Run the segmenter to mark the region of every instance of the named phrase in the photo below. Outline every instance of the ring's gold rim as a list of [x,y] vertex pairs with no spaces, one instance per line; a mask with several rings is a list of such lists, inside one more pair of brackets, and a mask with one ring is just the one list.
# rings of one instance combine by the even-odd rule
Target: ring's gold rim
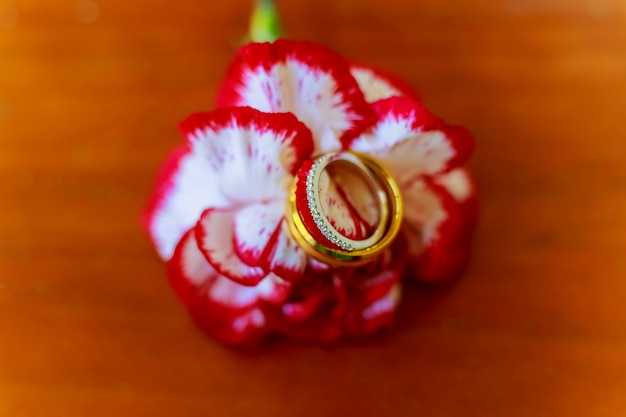
[[295,178],[290,190],[290,194],[287,203],[287,223],[290,233],[305,252],[317,260],[333,266],[357,266],[367,263],[383,252],[393,241],[399,232],[403,215],[403,203],[400,190],[394,178],[386,168],[372,157],[352,151],[344,151],[352,154],[359,158],[372,173],[376,180],[387,195],[387,210],[389,214],[383,237],[368,248],[349,251],[327,247],[316,240],[307,230],[297,209],[295,193],[297,178]]

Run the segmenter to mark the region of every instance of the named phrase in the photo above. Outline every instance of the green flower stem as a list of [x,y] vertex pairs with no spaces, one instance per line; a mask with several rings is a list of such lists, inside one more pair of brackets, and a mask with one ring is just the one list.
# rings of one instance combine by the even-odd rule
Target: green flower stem
[[254,42],[271,42],[280,37],[280,28],[278,16],[275,5],[272,0],[255,0],[255,6],[250,20],[249,33],[250,40]]

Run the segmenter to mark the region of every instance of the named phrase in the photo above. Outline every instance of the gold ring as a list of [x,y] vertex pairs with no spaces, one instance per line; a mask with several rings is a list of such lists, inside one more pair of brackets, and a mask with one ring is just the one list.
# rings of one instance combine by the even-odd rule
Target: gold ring
[[[293,237],[307,254],[322,262],[337,266],[357,266],[371,261],[389,246],[398,233],[402,219],[403,205],[399,188],[392,176],[378,161],[366,155],[350,151],[342,151],[328,153],[304,164],[296,175],[290,190],[290,197],[287,203],[287,224]],[[379,221],[374,231],[364,239],[350,239],[335,229],[322,210],[319,192],[319,181],[321,174],[332,163],[342,163],[350,165],[360,171],[369,182],[379,202]]]

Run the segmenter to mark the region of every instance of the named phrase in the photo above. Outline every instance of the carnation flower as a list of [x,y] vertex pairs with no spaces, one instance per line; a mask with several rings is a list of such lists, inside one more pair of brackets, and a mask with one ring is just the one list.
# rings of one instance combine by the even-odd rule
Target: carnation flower
[[[192,115],[180,124],[180,131],[186,142],[174,152],[159,177],[144,220],[159,255],[168,262],[170,282],[201,328],[223,342],[235,344],[255,343],[274,333],[311,340],[330,341],[345,336],[367,335],[389,325],[400,300],[402,276],[430,282],[457,278],[467,264],[476,209],[475,190],[464,166],[474,143],[465,128],[449,126],[426,110],[410,87],[383,72],[351,63],[325,47],[305,42],[279,40],[273,43],[253,43],[240,47],[219,90],[216,110]],[[400,187],[405,208],[401,234],[393,246],[371,264],[359,267],[331,267],[307,256],[290,234],[285,218],[289,186],[301,165],[319,155],[337,150],[352,150],[373,156],[391,172]],[[324,184],[322,204],[331,223],[346,236],[355,237],[370,227],[374,218],[363,194],[347,177],[340,181],[328,177]]]

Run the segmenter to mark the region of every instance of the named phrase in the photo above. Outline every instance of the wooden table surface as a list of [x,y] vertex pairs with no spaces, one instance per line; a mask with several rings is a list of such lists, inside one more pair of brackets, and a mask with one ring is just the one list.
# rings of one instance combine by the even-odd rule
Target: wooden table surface
[[344,343],[328,348],[277,341],[256,353],[239,353],[215,343],[197,330],[167,284],[165,270],[137,221],[157,170],[169,149],[179,141],[175,124],[191,112],[211,109],[218,84],[247,24],[250,2],[80,0],[76,1],[12,0],[0,2],[0,416],[509,416],[625,416],[626,405],[626,0],[327,0],[279,2],[285,28],[291,37],[325,43],[350,58],[394,71],[419,89],[427,106],[450,122],[466,125],[476,136],[477,150],[470,164],[480,188],[482,212],[471,270],[455,287],[429,290],[409,287],[394,331],[368,341]]

